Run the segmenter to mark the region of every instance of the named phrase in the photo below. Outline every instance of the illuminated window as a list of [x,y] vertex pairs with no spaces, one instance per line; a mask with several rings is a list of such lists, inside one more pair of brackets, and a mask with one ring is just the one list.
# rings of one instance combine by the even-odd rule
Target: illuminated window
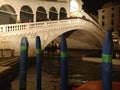
[[71,0],[70,5],[70,12],[73,12],[78,10],[78,6],[79,6],[77,1],[75,0]]

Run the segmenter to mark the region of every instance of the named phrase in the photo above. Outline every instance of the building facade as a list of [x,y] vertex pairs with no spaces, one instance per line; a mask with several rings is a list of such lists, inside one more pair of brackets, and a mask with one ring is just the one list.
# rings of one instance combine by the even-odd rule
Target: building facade
[[101,10],[100,8],[98,11],[98,21],[101,26],[106,30],[112,30],[113,32],[113,39],[114,43],[116,43],[119,47],[120,45],[120,3],[117,2],[115,3],[110,2],[105,4],[104,5]]
[[[35,22],[47,20],[54,20],[61,19],[65,19],[65,18],[70,16],[70,2],[72,1],[68,0],[0,0],[0,24],[12,24],[18,22]],[[82,9],[82,1],[80,0],[74,0],[77,1],[78,5],[77,11],[81,11],[79,10]]]

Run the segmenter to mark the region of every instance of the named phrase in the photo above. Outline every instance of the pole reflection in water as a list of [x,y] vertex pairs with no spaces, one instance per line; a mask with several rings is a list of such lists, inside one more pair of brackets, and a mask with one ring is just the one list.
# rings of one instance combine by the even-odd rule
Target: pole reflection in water
[[[97,63],[93,62],[83,61],[82,58],[83,55],[91,55],[89,54],[96,55],[94,53],[90,53],[86,50],[85,52],[81,50],[77,49],[74,50],[68,49],[68,81],[68,85],[69,87],[74,86],[80,85],[86,83],[87,81],[94,80],[100,80],[102,78],[101,73],[101,63]],[[42,81],[42,89],[47,90],[59,90],[61,89],[61,85],[60,68],[60,51],[58,48],[57,50],[53,52],[54,51],[43,51],[46,53],[43,53],[41,59],[42,57],[42,63],[41,61],[42,67],[42,77],[41,75]],[[28,69],[28,73],[27,90],[35,90],[36,88],[36,83],[35,85],[36,79],[35,80],[36,75],[36,71],[35,58],[31,60],[28,60],[28,63],[32,63],[32,66]],[[120,83],[120,77],[119,79],[120,73],[120,66],[118,65],[113,65],[113,71],[112,76],[114,81],[119,81]],[[12,83],[12,90],[19,90],[18,87],[18,78],[16,78]],[[92,50],[91,52],[93,52]]]

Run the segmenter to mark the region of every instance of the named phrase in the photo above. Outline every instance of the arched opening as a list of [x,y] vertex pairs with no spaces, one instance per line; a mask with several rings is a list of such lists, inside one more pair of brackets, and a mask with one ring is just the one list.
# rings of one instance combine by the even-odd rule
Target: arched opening
[[23,22],[33,22],[33,18],[34,16],[32,9],[30,7],[25,5],[25,6],[22,7],[20,13],[20,21]]
[[74,12],[78,10],[79,6],[77,0],[71,0],[70,3],[70,12]]
[[66,19],[67,15],[66,9],[63,7],[61,8],[60,9],[60,17],[59,15],[60,19]]
[[36,21],[38,22],[39,21],[43,21],[47,20],[47,15],[46,11],[44,7],[38,7],[36,13]]
[[17,16],[15,11],[13,7],[9,5],[5,4],[6,5],[2,5],[0,8],[0,24],[12,24],[16,23]]
[[57,20],[58,18],[58,14],[56,8],[52,7],[51,7],[49,11],[49,19],[52,20]]

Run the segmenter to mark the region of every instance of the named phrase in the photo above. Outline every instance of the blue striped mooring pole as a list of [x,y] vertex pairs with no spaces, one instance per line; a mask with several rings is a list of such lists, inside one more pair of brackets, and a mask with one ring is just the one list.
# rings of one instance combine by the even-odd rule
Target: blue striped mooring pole
[[25,64],[27,64],[28,54],[28,41],[26,37],[22,37],[20,48],[20,81],[19,85],[20,83],[19,89],[22,90],[26,90],[26,81],[27,71],[26,73],[27,69],[27,65]]
[[37,85],[37,89],[35,90],[42,90],[41,87],[41,41],[39,36],[36,36],[36,65],[37,77],[36,75],[37,79],[36,77],[37,81],[36,79],[37,83],[36,81]]
[[62,90],[68,90],[68,80],[67,76],[68,72],[67,74],[68,70],[67,72],[67,47],[66,40],[64,35],[61,35],[60,38],[60,50],[61,64],[61,84],[62,88],[61,86]]
[[113,50],[112,35],[112,31],[110,30],[108,30],[105,34],[103,45],[102,52],[102,76],[103,90],[112,90],[112,54]]

